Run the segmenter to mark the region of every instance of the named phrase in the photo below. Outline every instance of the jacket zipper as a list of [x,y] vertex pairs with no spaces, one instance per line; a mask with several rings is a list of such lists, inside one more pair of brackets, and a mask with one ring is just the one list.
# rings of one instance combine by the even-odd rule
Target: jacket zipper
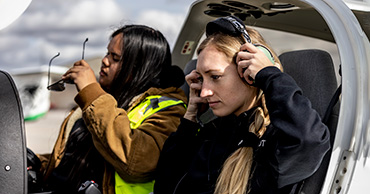
[[189,172],[185,173],[176,185],[175,189],[174,190],[173,194],[175,194],[180,184],[185,177],[188,173]]

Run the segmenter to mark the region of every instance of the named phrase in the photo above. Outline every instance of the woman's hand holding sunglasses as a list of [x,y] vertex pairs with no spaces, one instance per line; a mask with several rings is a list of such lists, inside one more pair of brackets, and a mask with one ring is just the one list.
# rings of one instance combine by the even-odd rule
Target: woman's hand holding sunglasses
[[66,81],[68,80],[73,82],[76,86],[77,90],[79,91],[86,87],[89,84],[97,82],[95,75],[89,64],[84,60],[81,60],[74,63],[73,67],[70,68],[62,77],[63,80]]

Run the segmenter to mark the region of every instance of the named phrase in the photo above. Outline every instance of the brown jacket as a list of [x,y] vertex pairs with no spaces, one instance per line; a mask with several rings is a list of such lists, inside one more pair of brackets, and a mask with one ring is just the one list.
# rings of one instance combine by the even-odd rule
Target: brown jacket
[[[177,105],[156,113],[147,118],[137,129],[130,129],[129,122],[126,111],[117,107],[117,103],[113,96],[105,92],[97,82],[89,85],[79,92],[75,99],[77,103],[82,110],[82,116],[87,127],[91,133],[95,147],[109,164],[104,166],[105,170],[103,181],[103,193],[115,193],[114,188],[114,170],[121,176],[121,178],[128,182],[145,182],[153,180],[158,159],[164,143],[167,138],[172,132],[176,131],[182,117],[186,111],[184,106]],[[68,123],[70,119],[74,121],[73,116],[76,111],[72,110],[62,124],[61,129],[52,153],[47,163],[44,175],[46,180],[52,171],[60,162],[64,152],[65,144],[71,125]],[[187,103],[186,97],[181,89],[172,87],[167,89],[151,88],[134,100],[128,111],[143,101],[147,96],[154,95],[160,95],[179,99]]]

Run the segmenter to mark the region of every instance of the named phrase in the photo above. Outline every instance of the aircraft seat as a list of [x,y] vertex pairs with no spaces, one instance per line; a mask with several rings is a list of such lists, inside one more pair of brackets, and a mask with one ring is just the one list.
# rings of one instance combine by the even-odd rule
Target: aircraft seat
[[[326,123],[330,131],[331,143],[331,147],[333,145],[337,124],[339,112],[339,103],[336,103],[336,106],[332,107],[328,107],[337,88],[337,81],[331,55],[325,51],[314,49],[309,49],[307,50],[300,50],[287,52],[280,55],[279,58],[282,64],[285,73],[289,74],[296,82],[302,90],[304,95],[310,99],[313,108],[317,110],[321,118],[328,117],[328,120],[322,122]],[[324,158],[322,163],[318,170],[310,177],[304,181],[299,193],[304,194],[316,194],[320,193],[325,178],[331,155],[331,148]],[[330,111],[326,110],[330,109]]]
[[27,181],[26,144],[23,113],[21,104],[17,89],[11,76],[7,73],[3,71],[0,71],[0,111],[0,124],[1,122],[0,131],[0,170],[1,168],[0,177],[1,182],[0,185],[0,189],[1,193],[27,193]]

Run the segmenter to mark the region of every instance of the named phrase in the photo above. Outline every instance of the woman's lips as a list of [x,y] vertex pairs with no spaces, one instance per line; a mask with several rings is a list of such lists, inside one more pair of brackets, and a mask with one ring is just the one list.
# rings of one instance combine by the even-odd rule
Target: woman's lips
[[210,108],[217,106],[219,103],[219,101],[211,101],[213,102],[208,102]]
[[107,72],[106,74],[102,69],[99,74],[101,76],[107,76]]

